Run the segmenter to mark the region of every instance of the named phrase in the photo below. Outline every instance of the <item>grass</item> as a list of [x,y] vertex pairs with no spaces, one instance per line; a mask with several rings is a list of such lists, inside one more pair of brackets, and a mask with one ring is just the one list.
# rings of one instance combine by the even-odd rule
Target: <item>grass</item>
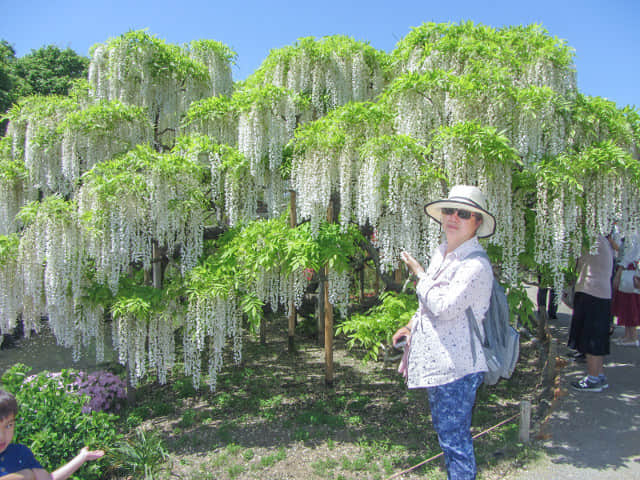
[[[137,391],[138,404],[123,415],[123,428],[154,428],[162,438],[169,457],[159,478],[268,479],[272,478],[337,479],[383,479],[439,453],[437,438],[432,428],[426,396],[422,391],[408,391],[393,365],[376,362],[362,363],[360,356],[344,349],[342,340],[337,338],[334,347],[335,376],[332,389],[324,384],[324,350],[308,338],[297,339],[298,354],[288,355],[286,325],[284,319],[282,325],[272,325],[266,346],[251,338],[245,340],[243,363],[235,368],[229,358],[219,377],[217,392],[192,389],[187,378],[176,376],[167,387],[150,383],[142,386]],[[530,398],[535,389],[537,361],[534,348],[523,344],[522,359],[512,379],[491,387],[480,387],[473,419],[473,434],[477,433],[518,412],[521,398]],[[475,442],[481,480],[500,478],[499,472],[535,459],[536,449],[518,443],[518,425],[516,421],[491,432]],[[402,479],[445,479],[440,459],[406,475]]]

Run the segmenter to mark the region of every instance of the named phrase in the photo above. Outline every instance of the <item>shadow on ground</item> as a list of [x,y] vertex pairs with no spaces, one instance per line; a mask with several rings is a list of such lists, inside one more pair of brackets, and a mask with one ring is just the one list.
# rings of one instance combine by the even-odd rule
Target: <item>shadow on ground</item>
[[[570,385],[586,374],[586,364],[573,361],[566,355],[571,352],[566,346],[570,321],[570,312],[566,310],[560,313],[557,320],[550,321],[550,329],[553,337],[558,343],[560,377],[552,412],[541,430],[547,460],[536,466],[508,477],[513,480],[541,480],[562,478],[573,479],[597,478],[602,479],[640,479],[640,378],[637,373],[640,360],[640,348],[622,347],[611,343],[611,354],[605,358],[605,367],[609,388],[601,393],[574,391]],[[622,335],[623,327],[616,327],[612,340]]]

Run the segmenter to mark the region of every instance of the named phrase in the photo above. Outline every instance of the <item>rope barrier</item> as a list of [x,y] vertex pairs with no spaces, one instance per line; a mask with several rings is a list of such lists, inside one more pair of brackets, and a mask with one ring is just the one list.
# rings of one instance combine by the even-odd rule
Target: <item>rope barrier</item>
[[[396,473],[386,479],[387,480],[391,480],[397,478],[418,468],[442,456],[443,452],[437,454],[407,469]],[[474,440],[480,437],[505,424],[510,422],[519,417],[520,417],[520,412],[499,423],[477,434],[472,437]]]

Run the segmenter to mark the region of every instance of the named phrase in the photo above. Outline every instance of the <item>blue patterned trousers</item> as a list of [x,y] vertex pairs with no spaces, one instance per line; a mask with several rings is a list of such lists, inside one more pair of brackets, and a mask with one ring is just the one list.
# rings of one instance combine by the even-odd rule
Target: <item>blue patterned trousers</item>
[[474,373],[444,385],[427,388],[429,402],[433,424],[438,436],[439,443],[444,455],[449,480],[472,480],[476,478],[476,464],[470,427],[471,429],[472,410],[475,402],[476,392],[483,380],[485,373]]

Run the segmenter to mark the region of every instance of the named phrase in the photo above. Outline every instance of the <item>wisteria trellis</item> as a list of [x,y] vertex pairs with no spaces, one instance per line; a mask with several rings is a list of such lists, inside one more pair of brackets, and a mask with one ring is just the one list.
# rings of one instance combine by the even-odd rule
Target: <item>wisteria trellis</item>
[[[426,201],[446,194],[448,184],[473,183],[483,188],[498,219],[497,233],[488,241],[496,247],[503,281],[515,286],[520,280],[520,255],[526,253],[551,271],[557,289],[564,282],[563,271],[583,248],[583,239],[607,231],[616,220],[624,232],[637,232],[640,215],[639,116],[633,108],[620,108],[600,97],[586,97],[577,90],[571,48],[538,26],[493,28],[470,24],[424,24],[411,30],[389,55],[345,36],[301,39],[293,45],[272,52],[259,69],[244,82],[232,83],[231,65],[236,55],[221,42],[199,41],[181,46],[168,44],[145,32],[131,32],[93,47],[88,82],[78,85],[70,97],[29,97],[10,110],[8,133],[0,142],[0,334],[12,331],[20,314],[29,332],[45,314],[59,342],[77,352],[93,337],[100,338],[107,331],[104,312],[110,309],[112,334],[121,362],[130,364],[134,379],[153,369],[164,382],[175,358],[174,330],[182,326],[185,370],[200,384],[203,357],[208,361],[205,378],[214,389],[226,340],[232,337],[236,359],[241,358],[241,317],[247,313],[247,297],[276,309],[299,303],[308,281],[301,263],[290,264],[287,255],[271,252],[268,265],[252,265],[252,279],[244,286],[205,285],[203,271],[221,263],[204,261],[204,232],[209,227],[240,228],[257,219],[264,208],[267,217],[278,219],[287,207],[288,191],[296,191],[299,223],[310,220],[308,243],[321,230],[330,200],[338,202],[340,227],[345,231],[353,224],[371,230],[383,270],[397,267],[399,251],[407,248],[424,261],[440,238],[438,225],[428,220],[421,209]],[[188,293],[168,297],[163,307],[123,291],[122,280],[161,262],[168,262]],[[351,275],[345,266],[329,270],[329,300],[337,306],[347,302]],[[96,283],[108,287],[102,297],[85,294]],[[536,221],[525,221],[529,211]]]

